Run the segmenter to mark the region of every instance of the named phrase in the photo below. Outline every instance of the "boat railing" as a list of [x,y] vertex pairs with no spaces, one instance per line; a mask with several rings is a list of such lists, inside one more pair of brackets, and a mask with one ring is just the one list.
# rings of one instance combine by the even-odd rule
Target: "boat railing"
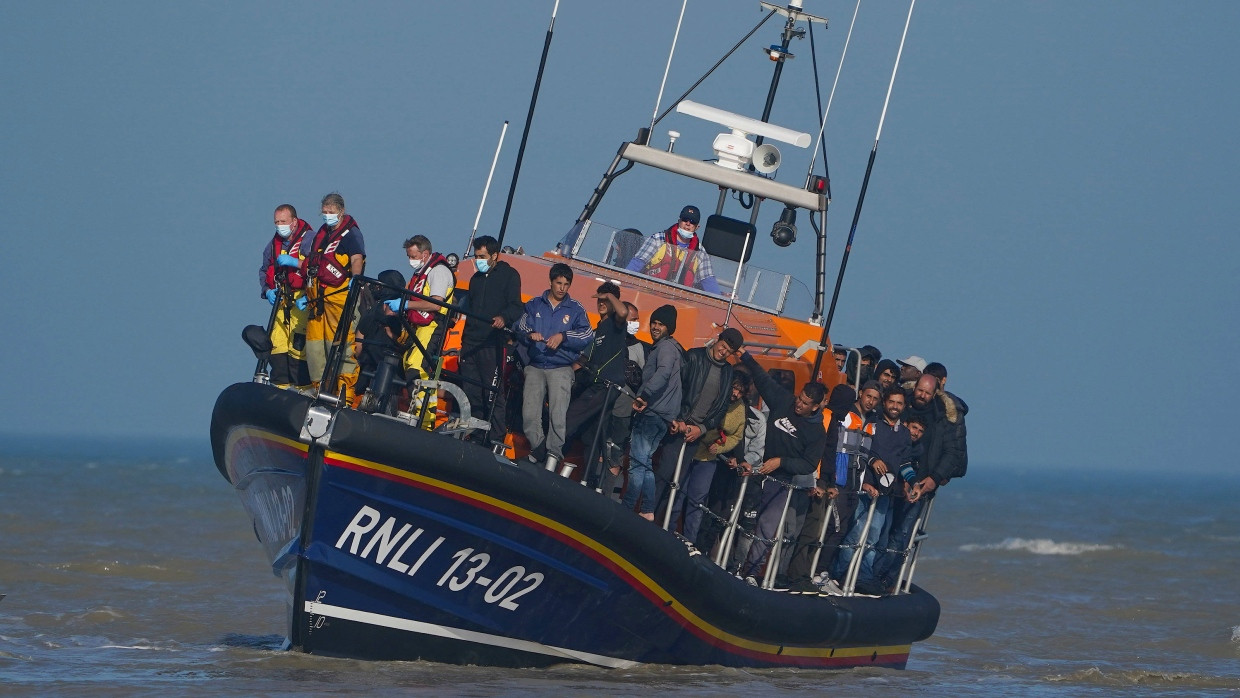
[[[717,542],[713,544],[714,554],[710,559],[721,568],[734,573],[745,562],[734,558],[733,553],[740,538],[747,538],[750,544],[761,543],[768,546],[764,556],[767,561],[762,580],[757,584],[764,589],[773,589],[786,551],[796,545],[800,536],[800,531],[788,535],[785,529],[794,492],[813,490],[814,486],[799,486],[767,476],[747,475],[740,478],[740,484],[734,500],[723,516],[713,511],[702,501],[687,501],[683,510],[693,507],[700,510],[704,518],[712,519],[723,526]],[[858,526],[865,526],[857,543],[839,542],[838,549],[851,549],[853,553],[841,585],[844,595],[854,596],[861,560],[866,551],[895,556],[899,563],[898,574],[892,592],[896,594],[909,593],[921,545],[928,536],[926,526],[934,499],[930,498],[921,509],[906,545],[901,549],[880,546],[879,542],[870,540],[865,535],[873,516],[873,505]],[[786,491],[776,535],[772,538],[764,538],[746,528],[741,522],[750,483],[754,480],[770,479]],[[823,558],[828,530],[832,522],[839,518],[837,525],[844,527],[848,524],[839,516],[835,497],[827,501],[815,538],[809,545],[813,552],[809,573],[810,579],[821,579]],[[669,482],[669,489],[674,497],[679,490]],[[663,528],[670,531],[669,518],[664,517]],[[838,535],[847,535],[846,529]]]
[[[321,401],[334,405],[348,404],[367,412],[403,420],[415,426],[425,427],[434,421],[430,411],[434,402],[431,397],[442,391],[451,395],[459,413],[438,427],[438,431],[449,435],[462,436],[476,429],[486,429],[490,423],[472,418],[469,400],[457,384],[465,382],[478,383],[487,391],[492,388],[474,378],[444,371],[444,341],[448,328],[460,317],[474,317],[490,323],[490,318],[473,315],[467,308],[399,287],[389,286],[375,279],[359,276],[353,278],[341,317],[350,319],[337,327],[317,397]],[[382,299],[394,299],[400,302],[391,314],[400,323],[403,342],[397,342],[392,351],[385,352],[385,361],[376,367],[358,367],[356,371],[344,372],[345,364],[359,360],[352,354],[357,324],[362,314],[387,301]],[[408,322],[406,304],[413,299],[426,301],[444,309],[446,313],[436,314],[432,322],[443,323],[444,332],[435,332],[427,346],[417,346],[416,327]],[[401,364],[402,356],[414,348],[430,359],[425,366],[428,377],[405,381]],[[395,407],[395,399],[401,388],[407,388],[412,399],[409,411],[398,411]],[[369,380],[366,390],[360,395],[353,394],[356,380],[363,375]],[[362,338],[362,345],[384,341],[374,338]]]
[[[654,264],[633,264],[633,260],[652,239],[633,229],[619,229],[586,219],[565,238],[566,242],[560,249],[567,256],[647,279],[655,283],[673,288],[680,293],[687,291],[725,300],[731,298],[734,292],[736,305],[775,314],[796,317],[809,317],[813,304],[810,289],[792,275],[715,255],[700,249],[688,253],[682,248],[666,245],[653,249]],[[695,272],[709,265],[719,289],[718,293],[704,290],[703,281]]]

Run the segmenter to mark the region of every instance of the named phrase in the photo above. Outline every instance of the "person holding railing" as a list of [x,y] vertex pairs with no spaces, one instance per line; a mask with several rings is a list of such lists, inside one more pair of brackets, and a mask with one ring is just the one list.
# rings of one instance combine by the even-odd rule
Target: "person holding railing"
[[[322,379],[342,315],[352,278],[364,272],[365,262],[364,241],[356,221],[346,213],[344,199],[338,192],[331,192],[322,199],[321,210],[324,223],[313,237],[306,236],[300,249],[301,267],[308,282],[306,295],[309,305],[306,339],[306,357],[312,386],[317,387]],[[341,349],[345,354],[339,373],[347,387],[351,390],[353,377],[358,367],[352,357],[352,327],[349,335]],[[335,392],[338,386],[325,386],[326,391]],[[352,324],[353,318],[344,320]]]
[[[574,375],[572,365],[594,337],[585,308],[568,294],[574,275],[570,266],[557,262],[549,270],[550,289],[526,302],[524,312],[516,326],[516,335],[528,349],[529,362],[525,369],[522,411],[524,433],[529,442],[531,461],[542,462],[552,455],[558,461],[562,460],[566,427],[565,423]],[[543,403],[548,406],[548,429],[543,428]]]
[[794,475],[814,472],[822,457],[827,437],[820,412],[826,397],[825,387],[819,382],[807,382],[799,393],[794,394],[774,380],[747,351],[741,355],[741,363],[748,369],[760,394],[770,410],[768,420],[763,462],[759,465],[747,464],[750,474],[773,475],[762,482],[762,502],[758,517],[757,536],[739,573],[747,581],[757,573],[770,546],[766,541],[782,534],[780,523],[791,492],[789,485]]
[[855,555],[861,555],[855,588],[858,592],[873,595],[883,595],[889,587],[881,582],[874,569],[876,555],[887,546],[883,533],[891,507],[894,492],[903,493],[903,482],[898,479],[897,473],[902,466],[911,460],[911,434],[901,420],[905,405],[903,392],[896,388],[890,388],[883,397],[882,417],[873,423],[872,442],[869,451],[862,457],[866,466],[865,475],[851,527],[833,567],[833,577],[838,581],[844,580]]
[[713,272],[709,255],[701,247],[701,241],[697,233],[700,222],[700,211],[696,206],[688,205],[682,209],[678,222],[664,231],[656,233],[646,239],[637,253],[627,264],[626,269],[689,287],[694,287],[713,294],[722,294],[721,289]]
[[[422,392],[413,387],[413,381],[430,378],[435,371],[439,353],[449,324],[446,320],[448,309],[442,305],[422,298],[413,297],[388,302],[395,309],[404,307],[406,320],[413,330],[410,347],[403,359],[403,367],[411,393],[410,413],[423,413],[423,426],[427,428],[433,426],[437,404],[436,391]],[[434,252],[431,241],[423,235],[415,235],[402,243],[413,272],[407,286],[408,290],[443,303],[452,303],[456,282],[455,274],[442,254]]]
[[514,327],[524,311],[521,295],[521,281],[519,272],[499,258],[500,246],[496,238],[483,234],[473,240],[475,273],[469,278],[467,302],[470,315],[466,317],[462,333],[459,373],[474,380],[463,382],[462,389],[469,400],[473,417],[490,421],[489,441],[496,444],[503,443],[507,434],[508,425],[505,384],[503,370],[509,335],[503,330]]
[[295,208],[289,204],[282,204],[274,210],[275,233],[264,249],[263,261],[260,267],[260,294],[274,306],[278,306],[274,312],[270,334],[273,348],[269,360],[272,383],[278,387],[303,387],[309,385],[310,379],[304,353],[306,339],[307,305],[304,290],[306,284],[297,254],[304,237],[312,230],[306,222],[298,217]]

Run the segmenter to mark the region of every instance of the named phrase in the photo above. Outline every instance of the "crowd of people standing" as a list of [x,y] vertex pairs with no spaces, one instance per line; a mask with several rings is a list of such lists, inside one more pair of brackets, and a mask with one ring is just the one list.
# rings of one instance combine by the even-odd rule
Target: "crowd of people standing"
[[[840,379],[832,390],[817,381],[796,388],[766,370],[746,349],[743,334],[727,327],[705,346],[685,349],[676,339],[677,307],[664,304],[649,313],[649,343],[637,340],[641,310],[622,299],[619,285],[604,281],[591,295],[599,321],[592,326],[585,306],[571,295],[574,270],[563,262],[550,265],[547,290],[522,302],[520,273],[500,258],[499,241],[485,235],[472,239],[474,272],[467,293],[457,294],[455,260],[435,251],[427,236],[415,235],[402,243],[412,272],[383,271],[366,307],[349,320],[337,388],[354,407],[366,404],[381,366],[397,358],[404,383],[440,376],[443,340],[455,307],[465,313],[456,375],[443,377],[460,384],[480,428],[468,438],[500,450],[508,439],[515,408],[531,461],[555,468],[579,439],[587,455],[585,478],[641,516],[675,530],[689,543],[707,552],[724,543],[720,523],[739,519],[744,534],[725,565],[753,583],[762,574],[795,592],[839,594],[842,583],[863,593],[889,594],[926,506],[938,489],[967,471],[965,401],[946,391],[946,367],[912,356],[900,361],[884,360],[876,347],[834,352]],[[362,233],[337,192],[321,199],[322,224],[315,232],[287,203],[274,209],[275,234],[264,250],[259,293],[272,305],[270,379],[277,386],[318,390],[353,280],[364,272],[366,251]],[[688,261],[700,213],[689,205],[665,236],[681,240]],[[406,407],[427,429],[433,424],[436,391],[410,390]],[[632,264],[660,263],[657,250]],[[714,280],[708,266],[697,266],[698,279]],[[519,405],[508,399],[519,382]]]

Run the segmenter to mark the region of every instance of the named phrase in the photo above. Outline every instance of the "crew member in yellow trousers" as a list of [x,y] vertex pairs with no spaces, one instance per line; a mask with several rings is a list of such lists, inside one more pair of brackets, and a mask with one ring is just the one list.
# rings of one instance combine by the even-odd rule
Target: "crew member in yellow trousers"
[[[443,336],[447,329],[447,309],[432,302],[412,297],[405,302],[406,316],[410,325],[414,328],[414,341],[403,362],[407,381],[432,378],[442,348]],[[455,287],[455,273],[443,255],[433,252],[430,240],[422,235],[415,235],[403,243],[413,274],[407,286],[408,290],[442,301],[451,302]],[[423,423],[424,428],[433,428],[438,401],[435,393],[431,391]],[[417,414],[422,410],[422,397],[429,394],[416,391],[411,385],[410,413]],[[425,351],[434,352],[429,358]]]
[[274,210],[275,235],[265,247],[263,261],[260,267],[260,292],[273,306],[278,305],[273,318],[270,336],[273,348],[269,360],[271,382],[278,387],[307,387],[310,382],[304,354],[307,313],[307,302],[304,295],[305,280],[299,268],[300,262],[298,255],[303,240],[311,230],[308,224],[299,218],[293,206],[283,203]]
[[[343,197],[334,191],[322,198],[321,211],[324,222],[310,243],[302,247],[302,268],[307,280],[308,319],[306,333],[306,358],[312,386],[318,387],[323,378],[335,334],[340,324],[352,277],[363,273],[365,262],[364,240],[356,221],[346,213]],[[352,353],[354,318],[342,318],[349,326],[348,335],[341,349],[346,352],[340,371],[340,382],[344,387],[346,400],[356,379],[358,369]],[[325,386],[325,390],[335,393],[338,386]]]

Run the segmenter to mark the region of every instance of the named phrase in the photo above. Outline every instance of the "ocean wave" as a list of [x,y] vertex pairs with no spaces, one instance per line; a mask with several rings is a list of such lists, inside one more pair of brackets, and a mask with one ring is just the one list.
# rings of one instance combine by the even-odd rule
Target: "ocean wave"
[[1177,672],[1134,670],[1104,671],[1095,666],[1066,674],[1044,676],[1044,680],[1056,683],[1078,683],[1114,687],[1135,686],[1163,686],[1185,688],[1220,688],[1234,690],[1240,687],[1240,679],[1230,677],[1206,675],[1188,672]]
[[1240,644],[1240,626],[1234,626],[1232,629],[1231,642],[1233,643]]
[[1036,539],[1008,538],[999,543],[993,544],[968,544],[960,546],[960,550],[968,552],[983,550],[1022,551],[1042,555],[1078,555],[1090,552],[1108,551],[1122,546],[1100,544],[1069,542],[1056,542],[1050,539]]

